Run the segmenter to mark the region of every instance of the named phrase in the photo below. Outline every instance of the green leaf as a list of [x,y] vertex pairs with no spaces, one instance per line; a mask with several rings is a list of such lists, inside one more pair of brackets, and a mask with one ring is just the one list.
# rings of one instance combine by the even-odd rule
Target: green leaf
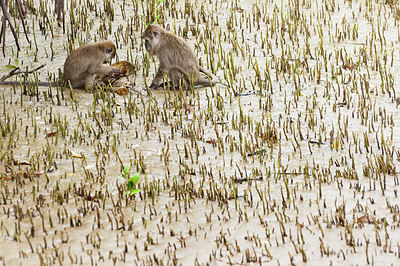
[[18,66],[19,65],[19,61],[17,57],[14,61],[15,65]]
[[154,18],[153,22],[152,22],[147,25],[151,24],[155,24],[158,19],[160,16],[161,15],[157,15],[155,19]]
[[12,69],[18,68],[18,67],[14,65],[8,65],[10,64],[4,66],[7,68]]
[[130,194],[131,196],[135,194],[136,194],[142,190],[140,189],[135,189],[131,191]]
[[137,183],[138,183],[139,179],[139,173],[135,173],[135,175],[131,178],[134,180],[132,180],[134,184],[135,187]]
[[134,188],[134,183],[132,179],[133,178],[130,178],[127,183],[127,190],[130,191]]
[[124,169],[123,174],[125,178],[128,178],[130,170],[130,166],[131,167],[128,163],[128,165],[125,165]]

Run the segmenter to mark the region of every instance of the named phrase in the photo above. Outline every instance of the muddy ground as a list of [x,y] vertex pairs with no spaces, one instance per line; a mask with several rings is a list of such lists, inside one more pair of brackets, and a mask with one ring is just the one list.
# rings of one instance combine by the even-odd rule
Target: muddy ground
[[[206,265],[290,264],[333,265],[398,264],[400,260],[400,220],[398,167],[400,158],[399,67],[400,10],[398,0],[388,1],[243,1],[234,0],[220,1],[67,1],[64,23],[55,16],[53,1],[22,1],[27,13],[26,22],[30,44],[24,37],[21,20],[16,17],[16,7],[10,2],[10,13],[18,31],[21,51],[17,51],[11,32],[7,26],[5,57],[1,56],[2,76],[10,72],[6,65],[15,65],[24,70],[47,64],[34,75],[13,77],[9,80],[56,80],[70,51],[84,43],[108,39],[117,44],[117,61],[128,60],[136,66],[134,89],[128,95],[120,95],[108,89],[84,90],[50,87],[0,85],[0,261],[5,265],[71,264]],[[148,59],[139,34],[160,15],[156,23],[186,39],[200,59],[201,65],[217,75],[222,83],[215,86],[188,91],[146,90],[156,71],[157,59]],[[128,197],[126,181],[121,177],[124,165],[131,165],[131,175],[138,172],[140,193]]]

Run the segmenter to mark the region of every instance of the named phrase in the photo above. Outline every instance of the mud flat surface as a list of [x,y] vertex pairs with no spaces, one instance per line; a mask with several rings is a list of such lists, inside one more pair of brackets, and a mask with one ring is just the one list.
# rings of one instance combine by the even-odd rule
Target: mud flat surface
[[[54,15],[52,1],[23,1],[30,44],[24,38],[21,20],[13,19],[19,33],[22,50],[17,52],[11,33],[7,27],[5,55],[1,60],[2,76],[10,71],[5,65],[17,65],[24,69],[46,64],[36,75],[28,75],[27,80],[56,79],[68,53],[83,43],[107,39],[117,43],[117,61],[128,60],[136,65],[135,92],[122,96],[103,88],[91,91],[29,86],[0,86],[0,262],[6,265],[70,264],[205,265],[282,265],[307,263],[313,265],[400,264],[399,196],[400,120],[398,91],[400,72],[399,31],[400,13],[398,1],[167,1],[163,3],[147,1],[67,1],[64,26]],[[186,39],[198,55],[202,66],[214,72],[223,84],[191,91],[145,90],[156,72],[157,60],[148,58],[139,37],[148,22],[158,16],[159,24]],[[120,175],[125,165],[132,165],[131,173],[140,172],[139,193],[128,197],[126,182]],[[10,3],[10,14],[15,17],[15,7]],[[21,75],[13,80],[24,80]]]

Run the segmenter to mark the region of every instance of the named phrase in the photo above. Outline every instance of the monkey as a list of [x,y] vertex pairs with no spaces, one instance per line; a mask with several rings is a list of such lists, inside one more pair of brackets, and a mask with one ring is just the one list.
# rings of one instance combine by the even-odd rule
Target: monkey
[[83,45],[72,52],[66,59],[64,65],[64,80],[67,84],[69,81],[73,88],[83,88],[85,87],[92,88],[95,82],[95,75],[120,74],[120,70],[118,68],[111,66],[105,66],[104,64],[109,62],[116,56],[116,47],[112,41],[104,41],[96,43]]
[[[71,54],[65,59],[64,67],[63,80],[51,83],[52,82],[38,82],[38,86],[52,86],[57,84],[63,84],[67,86],[71,85],[74,88],[92,88],[95,83],[95,75],[101,75],[112,74],[116,75],[120,74],[120,69],[112,66],[107,66],[103,64],[110,62],[112,58],[114,58],[116,54],[116,47],[112,41],[108,41],[101,42],[83,45],[71,52]],[[7,81],[0,84],[7,85],[18,85],[21,83],[17,81]]]
[[[214,85],[219,82],[217,77],[200,66],[198,60],[193,51],[184,40],[172,33],[165,30],[159,26],[151,23],[146,29],[141,36],[141,39],[144,40],[144,46],[150,57],[156,56],[159,60],[159,64],[157,72],[151,83],[150,89],[154,89],[158,87],[160,82],[167,76],[174,86],[177,87],[184,81],[186,88],[189,88],[191,84],[196,88]],[[209,77],[209,79],[200,76],[200,71]]]

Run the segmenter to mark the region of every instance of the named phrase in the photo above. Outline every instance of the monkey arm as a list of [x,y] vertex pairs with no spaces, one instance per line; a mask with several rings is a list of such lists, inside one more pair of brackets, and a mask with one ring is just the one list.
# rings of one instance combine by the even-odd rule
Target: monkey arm
[[104,65],[103,64],[100,64],[96,65],[90,65],[88,70],[89,74],[94,75],[105,75],[111,73],[111,72],[120,73],[120,69],[116,68],[116,67]]
[[164,76],[163,72],[160,67],[152,81],[151,86],[151,88],[156,88],[161,81],[163,80]]

